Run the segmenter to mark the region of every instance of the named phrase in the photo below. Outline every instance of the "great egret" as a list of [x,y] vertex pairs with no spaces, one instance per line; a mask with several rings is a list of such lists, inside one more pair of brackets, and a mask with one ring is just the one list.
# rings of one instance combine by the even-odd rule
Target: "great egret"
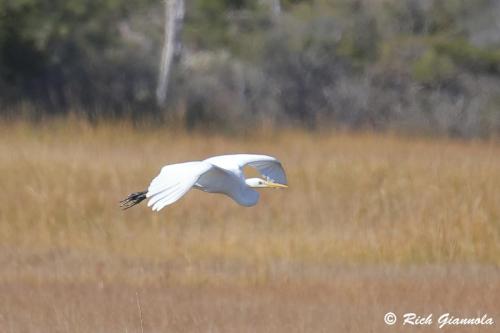
[[[265,155],[242,154],[216,156],[200,161],[188,162],[164,166],[157,177],[153,179],[147,190],[133,193],[119,203],[122,209],[127,209],[149,198],[148,207],[152,207],[153,211],[157,211],[175,202],[192,188],[211,193],[219,193],[227,195],[241,205],[246,206],[253,206],[258,202],[259,193],[252,188],[287,188],[286,176],[279,160],[273,157]],[[264,178],[245,178],[242,168],[246,166],[254,167],[261,173]]]

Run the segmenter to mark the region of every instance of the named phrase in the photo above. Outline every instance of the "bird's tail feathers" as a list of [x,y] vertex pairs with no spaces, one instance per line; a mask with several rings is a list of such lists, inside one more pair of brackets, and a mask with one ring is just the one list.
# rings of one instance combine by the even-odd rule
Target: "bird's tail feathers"
[[135,192],[130,194],[128,197],[121,201],[120,202],[120,207],[124,210],[132,207],[146,199],[146,196],[147,190],[145,191]]

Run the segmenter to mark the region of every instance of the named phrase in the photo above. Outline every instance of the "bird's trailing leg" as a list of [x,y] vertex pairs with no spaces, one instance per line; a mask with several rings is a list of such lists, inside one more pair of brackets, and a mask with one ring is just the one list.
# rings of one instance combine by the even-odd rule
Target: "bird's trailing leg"
[[141,192],[136,192],[132,193],[126,198],[124,200],[120,201],[120,207],[124,210],[129,208],[141,202],[146,199],[146,195],[147,191],[139,191]]

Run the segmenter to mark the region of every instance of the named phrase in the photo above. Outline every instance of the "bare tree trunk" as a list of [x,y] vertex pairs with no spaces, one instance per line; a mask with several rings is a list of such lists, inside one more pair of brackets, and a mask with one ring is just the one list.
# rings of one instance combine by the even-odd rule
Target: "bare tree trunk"
[[281,5],[280,0],[270,0],[271,2],[271,6],[272,12],[275,17],[278,17],[281,13]]
[[259,5],[269,8],[270,11],[273,17],[279,17],[282,11],[281,1],[279,0],[259,0]]
[[164,39],[164,43],[161,58],[160,69],[157,90],[156,89],[157,104],[161,106],[165,105],[167,95],[169,78],[173,62],[175,56],[180,54],[182,44],[180,38],[185,11],[184,0],[165,0],[165,18]]

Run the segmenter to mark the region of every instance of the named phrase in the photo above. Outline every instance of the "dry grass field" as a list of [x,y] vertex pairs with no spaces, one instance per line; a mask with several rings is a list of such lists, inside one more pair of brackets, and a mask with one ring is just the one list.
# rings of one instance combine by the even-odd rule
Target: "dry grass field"
[[[55,122],[38,127],[22,124],[0,124],[0,332],[439,332],[500,332],[500,144],[493,142],[469,142],[408,138],[386,135],[333,133],[312,134],[290,131],[276,133],[264,130],[253,136],[223,137],[160,129],[148,131],[121,125],[92,127],[78,122]],[[193,191],[176,204],[154,214],[144,204],[122,212],[117,202],[132,191],[145,189],[162,165],[232,152],[264,153],[280,157],[288,174],[290,189],[261,191],[261,202],[253,208],[242,208],[226,197]],[[387,311],[439,315],[445,311],[461,317],[488,314],[495,320],[494,326],[436,328],[432,327],[386,326],[382,318]]]

